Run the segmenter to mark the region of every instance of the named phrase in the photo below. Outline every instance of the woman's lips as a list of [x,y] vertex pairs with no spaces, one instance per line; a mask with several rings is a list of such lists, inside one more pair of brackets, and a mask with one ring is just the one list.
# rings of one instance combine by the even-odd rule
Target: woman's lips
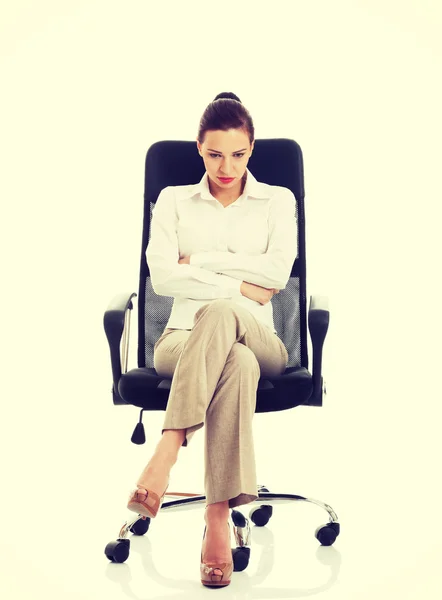
[[218,177],[218,179],[224,183],[228,183],[234,180],[234,178],[224,178]]

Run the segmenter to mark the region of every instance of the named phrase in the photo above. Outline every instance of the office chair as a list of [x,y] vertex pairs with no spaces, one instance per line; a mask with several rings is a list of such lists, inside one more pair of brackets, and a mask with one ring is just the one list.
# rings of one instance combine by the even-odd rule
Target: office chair
[[[141,409],[139,419],[132,436],[132,443],[142,444],[146,441],[142,422],[143,411],[165,411],[172,379],[158,376],[154,368],[154,345],[164,331],[172,308],[173,298],[157,295],[153,290],[145,253],[150,237],[150,225],[154,204],[164,187],[198,183],[206,170],[197,150],[196,141],[161,141],[153,144],[147,152],[145,166],[144,211],[140,268],[138,314],[138,367],[127,372],[130,317],[135,293],[118,294],[112,301],[104,314],[104,326],[110,349],[113,380],[112,394],[114,405],[132,405]],[[300,146],[293,139],[255,139],[254,151],[248,162],[248,167],[258,181],[289,188],[297,199],[298,251],[287,286],[272,298],[275,330],[286,347],[289,358],[285,372],[277,377],[261,378],[258,383],[256,413],[287,410],[300,405],[322,406],[323,395],[326,391],[322,375],[322,350],[329,322],[327,297],[311,296],[308,315],[308,324],[312,343],[313,363],[311,375],[308,369],[307,338],[305,229],[303,157]],[[337,516],[329,505],[314,499],[292,494],[271,493],[265,485],[259,485],[257,502],[265,501],[250,510],[249,517],[256,526],[265,526],[273,513],[272,499],[286,499],[314,503],[326,510],[329,516],[329,522],[316,528],[315,535],[322,546],[331,546],[341,531]],[[247,567],[250,556],[251,530],[249,520],[238,510],[231,510],[231,516],[237,548],[232,549],[235,571],[242,571]],[[105,554],[113,562],[124,562],[129,555],[130,543],[127,534],[143,535],[149,528],[150,520],[140,515],[122,526],[117,540],[106,545]],[[164,502],[161,510],[189,503],[205,503],[205,496],[200,494],[185,494],[168,492],[167,496],[175,496],[181,499]]]

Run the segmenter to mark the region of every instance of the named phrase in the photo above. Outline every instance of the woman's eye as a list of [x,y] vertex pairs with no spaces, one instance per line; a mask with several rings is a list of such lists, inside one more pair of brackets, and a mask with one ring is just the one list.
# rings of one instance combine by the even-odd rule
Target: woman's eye
[[[212,153],[208,155],[211,156],[209,157],[216,158],[222,155],[220,155]],[[235,155],[233,155],[239,158],[243,157],[244,155],[244,153],[240,153]]]

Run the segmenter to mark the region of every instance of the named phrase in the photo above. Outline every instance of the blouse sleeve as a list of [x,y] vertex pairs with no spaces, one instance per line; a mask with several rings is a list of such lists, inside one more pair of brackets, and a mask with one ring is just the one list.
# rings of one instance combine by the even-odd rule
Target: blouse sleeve
[[193,265],[183,264],[178,264],[179,256],[179,249],[177,235],[177,223],[178,219],[176,210],[175,197],[172,186],[168,186],[161,191],[154,206],[151,223],[151,235],[146,251],[146,256],[151,278],[152,286],[156,294],[166,296],[199,299],[234,298],[242,295],[240,291],[242,280],[227,275],[215,273]]
[[258,255],[251,255],[244,253],[234,253],[221,251],[196,253],[191,255],[190,266],[197,266],[267,288],[284,289],[290,277],[290,273],[298,250],[298,234],[296,200],[294,195],[288,188],[284,188],[271,199],[268,218],[269,228],[269,243],[266,253]]

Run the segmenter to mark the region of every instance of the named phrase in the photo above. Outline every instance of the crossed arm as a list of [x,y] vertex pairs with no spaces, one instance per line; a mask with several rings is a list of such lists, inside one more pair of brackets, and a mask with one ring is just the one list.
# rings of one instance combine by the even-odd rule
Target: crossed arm
[[[223,251],[201,251],[187,255],[180,255],[177,233],[178,218],[173,188],[169,187],[162,190],[154,208],[152,220],[151,237],[146,250],[146,258],[150,268],[153,288],[157,294],[196,299],[211,299],[219,297],[235,297],[239,294],[259,303],[264,304],[271,300],[273,294],[284,288],[297,251],[296,200],[289,190],[283,191],[275,196],[269,207],[268,222],[268,234],[269,240],[267,251],[262,254],[250,254],[246,251],[236,253]],[[187,265],[189,269],[174,269],[173,263],[181,265]]]
[[[265,304],[270,301],[274,294],[279,293],[280,289],[270,288],[264,288],[255,284],[243,281],[241,284],[240,289],[242,295],[260,303]],[[178,259],[178,264],[190,264],[190,256],[185,256]]]

